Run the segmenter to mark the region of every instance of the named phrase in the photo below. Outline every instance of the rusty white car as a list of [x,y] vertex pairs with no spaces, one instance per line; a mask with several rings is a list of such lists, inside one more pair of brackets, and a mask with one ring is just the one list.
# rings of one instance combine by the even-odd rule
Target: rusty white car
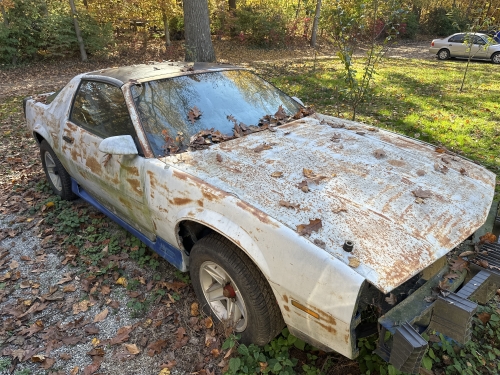
[[[492,221],[490,207],[494,193],[495,175],[477,164],[435,146],[374,127],[315,113],[251,72],[234,66],[210,64],[159,63],[108,69],[77,75],[59,92],[24,99],[27,124],[40,148],[41,161],[52,190],[64,199],[83,198],[124,227],[181,271],[189,271],[194,288],[205,312],[232,325],[244,343],[266,344],[286,325],[294,335],[325,351],[335,351],[353,359],[358,354],[357,339],[379,330],[393,334],[391,340],[381,340],[377,352],[404,372],[417,372],[427,344],[419,333],[432,328],[458,341],[467,340],[470,318],[476,306],[471,300],[478,290],[464,286],[465,273],[446,260],[447,254],[462,243],[472,244]],[[476,287],[495,280],[495,270],[479,269],[474,280]],[[438,285],[447,292],[432,296]],[[444,277],[451,268],[458,276]],[[378,320],[366,319],[376,313]]]
[[456,33],[445,38],[432,40],[429,50],[430,53],[436,54],[439,60],[446,60],[450,58],[468,58],[482,60],[489,60],[496,64],[500,64],[500,43],[499,43],[489,35],[481,33]]

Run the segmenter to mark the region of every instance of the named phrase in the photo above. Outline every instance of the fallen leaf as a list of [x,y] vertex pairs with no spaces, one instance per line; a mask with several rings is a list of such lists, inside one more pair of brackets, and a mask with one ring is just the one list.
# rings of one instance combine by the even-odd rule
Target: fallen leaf
[[480,266],[484,268],[488,268],[489,267],[489,263],[485,260],[479,260],[478,259],[477,264]]
[[213,324],[213,321],[211,317],[207,317],[207,319],[206,317],[204,321],[205,323],[205,327],[208,329],[212,328]]
[[62,279],[58,282],[57,281],[56,285],[64,284],[65,283],[73,280],[73,278],[70,273],[65,273],[67,274],[64,274]]
[[212,348],[211,353],[214,358],[217,358],[220,354],[219,350],[216,348],[214,349],[213,350]]
[[374,156],[378,159],[380,159],[386,156],[386,154],[384,150],[382,149],[378,149],[374,151]]
[[448,168],[446,165],[441,165],[437,163],[434,164],[434,169],[437,171],[442,173],[445,174],[447,173],[449,169]]
[[277,172],[273,172],[271,175],[271,177],[278,178],[282,177],[283,173],[283,172],[275,171]]
[[32,362],[37,363],[43,362],[45,360],[45,356],[40,354],[36,355],[34,355],[31,359]]
[[94,347],[99,345],[100,344],[100,340],[99,339],[94,337],[91,341],[91,342]]
[[94,319],[94,323],[96,322],[100,322],[104,320],[107,316],[109,311],[108,310],[107,308],[101,312],[96,315]]
[[191,123],[194,124],[196,120],[200,118],[202,114],[200,110],[195,106],[188,112],[188,118]]
[[463,259],[464,258],[459,257],[457,258],[452,260],[450,264],[450,270],[453,271],[460,271],[464,269],[468,269],[468,262]]
[[23,289],[30,288],[31,286],[30,282],[26,280],[27,281],[22,281],[20,284],[20,288]]
[[67,361],[68,360],[72,358],[72,356],[70,354],[66,353],[61,353],[59,357],[63,360]]
[[89,300],[85,300],[74,304],[73,307],[73,314],[75,315],[81,312],[83,312],[87,311],[90,304],[90,302]]
[[140,353],[140,351],[136,344],[124,344],[125,347],[129,353],[135,355]]
[[217,162],[219,162],[219,163],[223,161],[223,159],[221,155],[219,154],[217,154],[216,157]]
[[111,345],[120,344],[125,342],[129,340],[129,335],[133,328],[132,326],[125,326],[118,329],[116,336],[109,340],[109,344]]
[[300,204],[295,204],[282,200],[280,200],[279,203],[279,205],[289,208],[293,208],[296,209],[300,208]]
[[490,320],[491,316],[492,315],[486,312],[482,312],[482,313],[477,314],[478,318],[482,321],[482,323],[486,325]]
[[306,176],[307,182],[312,182],[318,184],[319,184],[322,180],[327,178],[327,176],[319,175],[315,174],[312,170],[304,168],[303,169],[303,174],[305,178]]
[[164,368],[160,371],[159,375],[170,375],[170,369],[166,367]]
[[425,171],[419,169],[419,170],[416,171],[416,174],[419,176],[424,176],[426,174]]
[[115,284],[124,286],[125,288],[128,284],[128,283],[125,277],[122,277],[118,278],[115,282]]
[[56,361],[52,358],[44,358],[46,359],[42,362],[41,367],[46,370],[53,366]]
[[272,145],[265,143],[263,144],[262,144],[253,149],[254,152],[257,153],[262,152],[264,150],[272,149]]
[[489,232],[480,237],[480,239],[479,244],[488,243],[495,243],[497,240],[497,236]]
[[349,266],[353,268],[356,268],[361,264],[359,259],[356,257],[349,257]]
[[448,150],[447,149],[441,146],[439,146],[435,148],[435,152],[440,153],[444,153]]
[[74,292],[76,290],[76,286],[73,284],[69,284],[71,285],[67,285],[63,287],[63,292],[67,293],[68,292]]
[[161,365],[160,367],[163,369],[172,369],[177,364],[175,360],[169,361],[171,360],[167,360],[167,363]]
[[417,198],[421,198],[424,199],[429,198],[432,196],[432,192],[429,190],[424,190],[420,188],[417,189],[413,191],[412,190],[413,195]]
[[305,193],[309,192],[309,189],[308,184],[306,180],[303,181],[296,186],[303,191]]
[[77,375],[79,371],[79,367],[77,366],[76,366],[70,371],[70,375]]
[[147,354],[151,357],[161,352],[163,348],[167,345],[167,341],[165,340],[158,340],[152,343],[147,346],[148,351]]
[[286,113],[283,108],[282,105],[280,105],[277,112],[274,115],[275,118],[280,121],[286,118],[287,117]]
[[462,257],[466,257],[472,255],[476,254],[475,253],[474,251],[466,251],[464,252],[463,252],[458,256]]
[[385,300],[389,305],[395,305],[397,302],[397,297],[392,293],[390,293],[389,297],[386,297]]
[[462,175],[467,176],[468,174],[466,169],[462,167],[460,170],[460,172]]
[[319,239],[314,239],[313,243],[319,247],[323,249],[325,249],[326,245],[327,244],[323,241]]
[[301,224],[297,226],[297,231],[299,235],[309,235],[313,232],[317,231],[322,228],[322,223],[321,219],[312,219],[314,220],[309,219],[309,224]]
[[17,268],[19,267],[19,263],[15,260],[12,260],[10,264],[9,263],[9,268],[12,270]]
[[197,302],[195,302],[191,304],[191,316],[193,316],[194,317],[199,315],[199,306]]

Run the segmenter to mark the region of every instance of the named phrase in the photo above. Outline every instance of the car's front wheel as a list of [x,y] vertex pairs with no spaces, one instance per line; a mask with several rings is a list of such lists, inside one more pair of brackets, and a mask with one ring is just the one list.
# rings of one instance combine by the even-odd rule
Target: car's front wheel
[[438,51],[437,55],[439,60],[446,60],[450,58],[450,51],[447,49],[442,49]]
[[266,279],[250,259],[232,242],[217,234],[211,234],[197,241],[190,252],[190,274],[193,286],[204,312],[212,317],[215,321],[231,327],[233,331],[241,336],[240,342],[247,344],[265,345],[277,335],[284,325],[280,310],[273,293]]
[[50,186],[55,194],[60,196],[63,200],[72,200],[78,197],[72,192],[71,185],[71,177],[64,168],[52,149],[48,143],[44,139],[40,145],[40,154],[43,168]]
[[493,55],[492,55],[491,59],[494,64],[500,64],[500,52],[498,52]]

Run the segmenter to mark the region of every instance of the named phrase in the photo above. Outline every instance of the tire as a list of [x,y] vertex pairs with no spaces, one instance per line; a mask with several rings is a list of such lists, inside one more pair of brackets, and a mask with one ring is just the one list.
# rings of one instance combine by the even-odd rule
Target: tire
[[[224,326],[231,325],[235,333],[241,335],[240,342],[247,344],[265,345],[275,337],[284,328],[284,322],[273,292],[266,279],[250,259],[232,242],[217,234],[210,234],[195,243],[190,253],[190,275],[194,289],[203,309],[204,313],[211,316],[214,322],[222,322]],[[228,310],[233,312],[233,319],[228,319]]]
[[44,171],[49,184],[55,194],[66,200],[73,200],[78,197],[72,192],[72,186],[71,177],[64,168],[48,143],[44,139],[40,145],[40,155],[43,168]]
[[494,64],[500,64],[500,52],[498,52],[494,54],[491,57],[491,59]]
[[446,60],[450,58],[450,51],[447,49],[442,49],[438,51],[437,56],[439,60]]

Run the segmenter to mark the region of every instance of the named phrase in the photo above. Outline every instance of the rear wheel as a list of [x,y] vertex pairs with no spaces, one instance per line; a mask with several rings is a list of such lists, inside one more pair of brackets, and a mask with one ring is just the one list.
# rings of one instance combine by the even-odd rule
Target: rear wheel
[[494,64],[500,64],[500,52],[498,52],[493,55],[492,55],[491,59]]
[[71,177],[64,168],[48,143],[44,139],[40,145],[40,154],[43,168],[50,186],[55,194],[60,196],[63,200],[72,200],[78,197],[72,192],[71,185]]
[[450,51],[447,49],[442,49],[438,51],[437,56],[439,60],[446,60],[450,58]]
[[236,246],[232,242],[217,234],[210,234],[200,240],[194,245],[190,255],[190,274],[194,289],[205,313],[211,316],[217,322],[221,322],[232,327],[235,332],[241,336],[240,342],[247,344],[265,345],[279,333],[284,325],[280,310],[273,293],[266,279],[250,259]]

